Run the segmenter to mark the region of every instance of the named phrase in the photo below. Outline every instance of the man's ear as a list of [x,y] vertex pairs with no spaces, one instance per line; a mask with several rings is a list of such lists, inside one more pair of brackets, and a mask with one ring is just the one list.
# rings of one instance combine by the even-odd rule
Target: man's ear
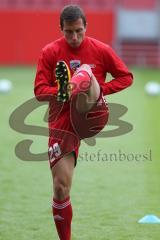
[[88,23],[86,23],[85,30],[86,31],[88,27]]
[[59,25],[60,30],[62,33],[63,29],[61,27],[61,25]]

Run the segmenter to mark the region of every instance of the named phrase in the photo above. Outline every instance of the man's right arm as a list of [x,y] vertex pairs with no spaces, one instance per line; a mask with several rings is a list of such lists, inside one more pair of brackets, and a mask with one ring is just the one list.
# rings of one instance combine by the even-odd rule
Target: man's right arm
[[36,97],[39,101],[49,101],[53,96],[57,94],[57,86],[54,86],[53,82],[54,66],[53,58],[50,54],[50,52],[43,49],[39,58],[35,80],[34,87],[34,93]]

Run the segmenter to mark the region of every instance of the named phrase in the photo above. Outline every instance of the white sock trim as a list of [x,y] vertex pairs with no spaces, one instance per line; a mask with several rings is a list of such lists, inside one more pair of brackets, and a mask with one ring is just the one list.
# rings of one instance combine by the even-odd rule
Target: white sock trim
[[57,203],[53,201],[53,205],[52,206],[57,209],[63,209],[70,205],[71,204],[70,200],[66,200],[68,201],[61,204]]

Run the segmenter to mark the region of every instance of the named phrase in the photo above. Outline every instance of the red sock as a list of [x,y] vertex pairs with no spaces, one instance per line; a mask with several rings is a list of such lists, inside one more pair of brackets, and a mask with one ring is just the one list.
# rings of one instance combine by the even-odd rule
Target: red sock
[[90,88],[91,84],[91,77],[87,71],[83,70],[80,71],[71,78],[70,82],[73,88],[72,93],[74,95],[80,92],[85,92]]
[[53,207],[52,205],[53,215],[54,219],[57,230],[60,240],[70,240],[71,238],[71,230],[72,212],[72,208],[70,200],[70,197],[69,197],[62,201],[61,201],[54,199],[53,200]]

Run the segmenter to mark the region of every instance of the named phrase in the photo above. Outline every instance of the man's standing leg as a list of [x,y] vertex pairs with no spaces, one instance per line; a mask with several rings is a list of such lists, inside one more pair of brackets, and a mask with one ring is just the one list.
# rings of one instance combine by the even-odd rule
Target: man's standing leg
[[72,179],[74,170],[75,162],[75,157],[73,153],[69,153],[61,159],[52,167],[53,187],[54,196],[53,197],[53,205],[52,207],[54,220],[60,240],[70,240],[71,238],[71,230],[72,212],[72,208],[70,200],[70,191],[72,183]]

